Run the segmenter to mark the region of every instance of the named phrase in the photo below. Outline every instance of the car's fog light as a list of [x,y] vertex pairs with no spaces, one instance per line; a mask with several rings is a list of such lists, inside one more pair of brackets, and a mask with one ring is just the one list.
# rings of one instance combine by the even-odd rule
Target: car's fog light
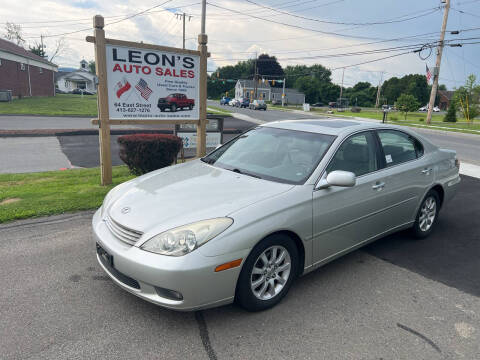
[[183,300],[183,295],[179,292],[172,290],[167,289],[159,287],[155,287],[155,289],[158,295],[165,298],[172,300],[179,301]]

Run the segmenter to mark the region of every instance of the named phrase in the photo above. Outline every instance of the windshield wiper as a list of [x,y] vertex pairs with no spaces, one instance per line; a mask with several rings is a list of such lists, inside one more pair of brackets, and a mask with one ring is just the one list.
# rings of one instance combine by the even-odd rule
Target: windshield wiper
[[237,168],[232,168],[234,169],[226,169],[240,174],[241,174],[249,176],[256,178],[261,179],[261,177],[257,175],[254,175],[254,174],[243,171]]
[[211,164],[215,163],[216,160],[212,158],[209,158],[204,157],[200,158],[201,161],[207,163],[207,164]]

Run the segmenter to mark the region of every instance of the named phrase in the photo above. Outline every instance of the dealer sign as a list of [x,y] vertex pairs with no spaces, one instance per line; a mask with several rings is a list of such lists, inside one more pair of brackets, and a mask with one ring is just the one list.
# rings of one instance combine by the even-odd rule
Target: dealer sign
[[199,120],[199,67],[200,59],[198,55],[162,51],[143,48],[138,48],[106,44],[106,60],[109,115],[110,119],[130,119]]

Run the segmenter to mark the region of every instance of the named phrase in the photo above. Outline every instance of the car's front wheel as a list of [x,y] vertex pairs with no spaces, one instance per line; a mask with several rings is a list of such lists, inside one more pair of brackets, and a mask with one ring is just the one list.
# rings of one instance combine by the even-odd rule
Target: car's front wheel
[[253,249],[246,261],[243,267],[237,283],[236,296],[236,302],[245,309],[251,311],[259,311],[267,309],[274,306],[281,301],[288,291],[294,279],[298,273],[298,261],[299,257],[297,248],[293,241],[286,234],[276,234],[266,238]]
[[170,107],[171,112],[176,112],[177,111],[177,107],[176,104],[172,104]]
[[432,232],[437,220],[438,214],[440,207],[440,202],[438,194],[435,190],[430,190],[426,195],[423,200],[418,211],[415,222],[413,226],[413,230],[415,237],[420,238],[425,238]]

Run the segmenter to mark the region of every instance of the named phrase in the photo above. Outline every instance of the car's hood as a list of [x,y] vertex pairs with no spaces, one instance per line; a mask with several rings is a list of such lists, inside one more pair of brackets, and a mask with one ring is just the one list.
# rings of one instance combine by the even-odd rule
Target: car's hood
[[107,211],[111,218],[121,224],[128,227],[139,231],[146,232],[163,225],[169,228],[182,225],[201,220],[225,216],[237,210],[291,189],[293,185],[277,183],[255,178],[212,166],[198,160],[174,166],[148,174],[134,180],[132,184],[116,192],[107,205]]

